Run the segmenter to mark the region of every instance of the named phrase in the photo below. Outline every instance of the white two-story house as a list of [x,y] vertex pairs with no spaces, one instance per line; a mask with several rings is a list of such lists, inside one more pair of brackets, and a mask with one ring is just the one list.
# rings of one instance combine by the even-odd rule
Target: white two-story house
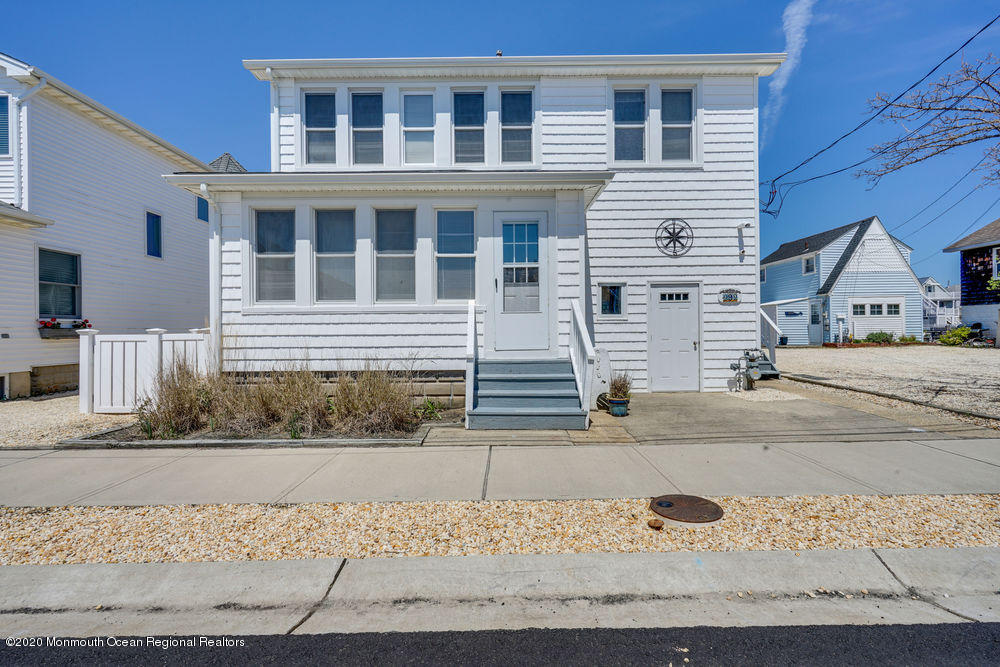
[[195,195],[170,186],[161,177],[166,172],[210,169],[205,164],[40,69],[0,53],[0,399],[77,387],[79,344],[74,327],[89,325],[107,333],[142,332],[146,327],[161,326],[176,330],[205,326],[208,308],[205,245],[208,234],[208,206]]
[[369,359],[414,365],[424,376],[463,377],[469,427],[585,427],[590,359],[603,379],[610,369],[630,373],[637,391],[722,391],[733,383],[731,363],[759,342],[758,236],[758,78],[776,71],[782,54],[739,55],[591,56],[244,61],[245,68],[270,87],[271,172],[241,174],[183,173],[166,178],[211,202],[211,326],[224,370],[259,370],[292,363],[328,373],[351,368]]

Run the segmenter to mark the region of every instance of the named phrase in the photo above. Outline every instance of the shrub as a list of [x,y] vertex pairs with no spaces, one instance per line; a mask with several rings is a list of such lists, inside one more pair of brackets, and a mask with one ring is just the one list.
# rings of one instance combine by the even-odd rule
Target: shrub
[[942,344],[952,346],[962,345],[971,335],[971,328],[964,326],[947,331],[940,336],[939,340]]
[[899,342],[904,343],[912,343],[917,342],[917,336],[908,335],[904,335],[899,338]]
[[609,384],[608,397],[614,399],[629,399],[632,382],[630,375],[626,372],[622,372],[613,374]]
[[188,366],[181,364],[166,369],[156,378],[151,395],[142,400],[136,410],[140,426],[147,438],[171,438],[186,434],[199,429],[203,426],[207,405],[210,401],[205,379]]
[[420,420],[413,408],[411,395],[412,385],[412,374],[407,371],[391,370],[388,364],[368,359],[360,370],[340,373],[329,403],[332,417],[337,426],[345,431],[364,435],[410,432]]
[[872,332],[867,335],[864,340],[867,342],[886,344],[891,343],[894,339],[894,334],[890,332],[879,331],[877,332]]

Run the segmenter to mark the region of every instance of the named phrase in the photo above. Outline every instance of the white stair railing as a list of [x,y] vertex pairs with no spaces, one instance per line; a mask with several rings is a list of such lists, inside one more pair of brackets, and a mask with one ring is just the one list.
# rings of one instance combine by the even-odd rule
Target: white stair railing
[[[476,305],[474,300],[469,300],[468,305],[467,339],[466,344],[465,402],[465,410],[467,414],[473,409],[476,363],[478,347],[476,325]],[[466,428],[469,428],[469,420],[467,416],[466,421]]]
[[779,337],[783,332],[770,317],[765,312],[761,307],[760,314],[762,323],[761,330],[761,341],[762,347],[766,348],[768,352],[768,358],[772,365],[776,365],[776,347]]
[[569,352],[577,389],[581,400],[581,406],[587,413],[586,424],[589,428],[589,411],[592,407],[591,403],[595,360],[596,356],[593,342],[586,326],[581,307],[578,301],[573,299],[571,309],[571,326]]

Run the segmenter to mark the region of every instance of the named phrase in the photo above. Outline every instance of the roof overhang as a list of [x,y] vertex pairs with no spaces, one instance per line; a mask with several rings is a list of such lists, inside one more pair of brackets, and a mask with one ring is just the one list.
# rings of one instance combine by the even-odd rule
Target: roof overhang
[[381,172],[348,172],[326,173],[279,172],[238,174],[213,172],[172,174],[163,176],[168,182],[198,195],[203,183],[212,193],[237,192],[248,194],[322,194],[367,192],[390,193],[450,192],[501,193],[549,193],[568,190],[586,191],[588,204],[613,177],[613,172],[597,171],[539,171],[535,172],[471,171],[450,171],[416,172],[385,171]]
[[3,203],[0,207],[0,224],[7,224],[24,228],[44,228],[54,223],[53,220],[36,215],[14,206]]
[[961,246],[951,245],[941,250],[946,253],[957,252],[982,248],[987,248],[1000,245],[1000,237],[991,241],[981,242]]
[[259,80],[273,80],[277,78],[357,80],[428,78],[498,79],[549,76],[628,76],[771,75],[787,56],[782,53],[756,54],[689,54],[653,55],[454,57],[345,59],[296,59],[244,60],[243,65]]
[[163,156],[181,167],[199,170],[208,170],[209,166],[194,157],[59,80],[44,71],[0,53],[0,70],[13,79],[28,86],[34,86],[44,79],[46,86],[39,92],[51,97],[90,118],[100,124],[128,137],[143,146]]

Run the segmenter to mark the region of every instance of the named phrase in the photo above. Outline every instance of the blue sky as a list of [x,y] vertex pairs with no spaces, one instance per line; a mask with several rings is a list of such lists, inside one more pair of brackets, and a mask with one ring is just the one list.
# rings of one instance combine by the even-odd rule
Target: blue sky
[[[786,49],[781,16],[788,2],[725,0],[640,2],[574,1],[440,2],[318,3],[241,1],[237,2],[50,2],[24,3],[18,9],[17,30],[7,30],[0,51],[40,67],[205,161],[229,150],[251,170],[267,170],[267,87],[241,68],[243,58],[491,55],[500,47],[509,55],[631,53],[775,52]],[[896,94],[993,17],[993,3],[936,0],[817,0],[805,29],[801,61],[784,88],[784,106],[770,128],[761,155],[761,178],[780,173],[860,121],[866,113],[866,101],[878,91]],[[876,214],[892,229],[928,204],[978,161],[984,147],[972,147],[888,177],[872,190],[866,181],[846,174],[800,187],[789,196],[778,220],[762,215],[764,254],[785,241]],[[973,174],[927,212],[895,232],[914,248],[915,272],[953,282],[958,279],[958,257],[938,252],[1000,196],[998,186],[978,190],[923,230],[907,236],[968,192],[979,180]],[[848,164],[866,156],[865,148],[893,135],[894,127],[874,124],[801,174],[809,175]],[[965,52],[968,60],[980,55],[1000,37],[1000,24],[984,34]],[[975,226],[1000,218],[1000,203]],[[761,82],[761,106],[768,104],[768,79]]]

